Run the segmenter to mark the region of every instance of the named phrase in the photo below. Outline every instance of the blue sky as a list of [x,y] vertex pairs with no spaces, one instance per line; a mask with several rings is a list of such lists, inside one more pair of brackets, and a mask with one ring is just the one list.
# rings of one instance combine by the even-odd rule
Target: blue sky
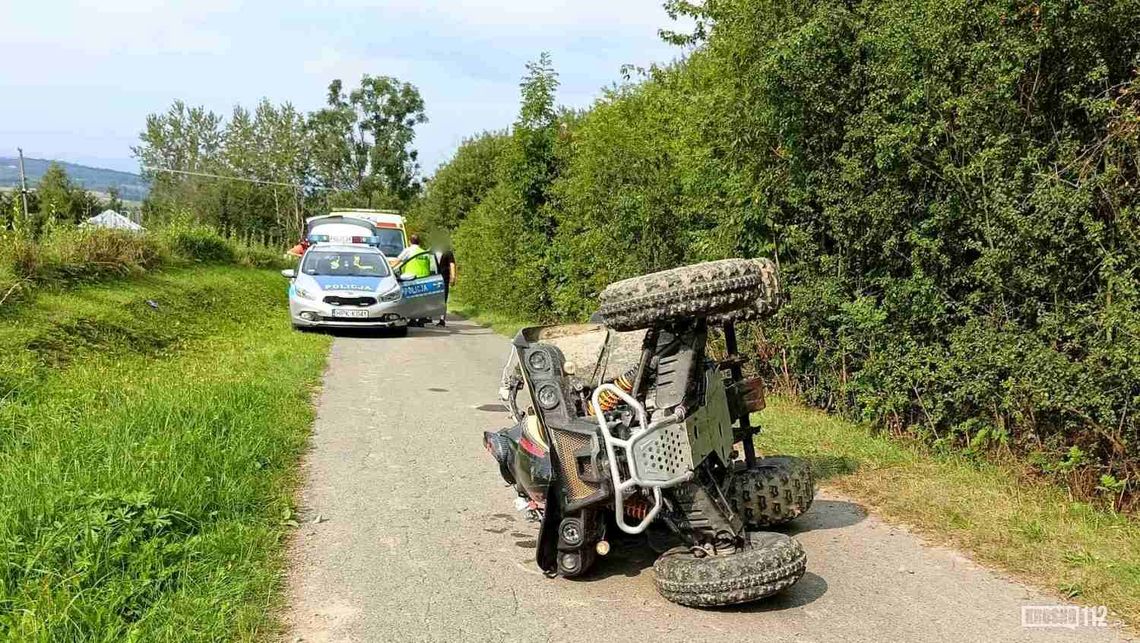
[[321,106],[329,80],[338,76],[352,86],[362,74],[393,75],[417,85],[424,96],[430,122],[420,128],[416,143],[426,173],[448,158],[463,137],[477,131],[504,127],[513,121],[524,63],[548,49],[561,76],[560,103],[579,107],[590,105],[603,87],[619,79],[620,65],[668,62],[682,52],[658,40],[657,29],[672,24],[657,0],[242,0],[6,0],[0,25],[0,156],[14,155],[18,145],[31,157],[51,158],[132,171],[138,169],[129,152],[148,113],[162,111],[176,98],[227,114],[235,103],[251,106],[263,96],[275,102],[289,101],[305,111]]

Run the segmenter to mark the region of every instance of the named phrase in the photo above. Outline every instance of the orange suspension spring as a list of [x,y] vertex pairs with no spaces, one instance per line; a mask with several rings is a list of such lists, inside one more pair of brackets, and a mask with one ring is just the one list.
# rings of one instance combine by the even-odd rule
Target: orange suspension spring
[[648,514],[650,507],[646,501],[635,498],[631,498],[624,503],[623,507],[625,515],[630,518],[638,520],[642,520]]
[[[622,401],[620,397],[609,391],[602,391],[599,396],[598,401],[603,412],[607,412],[617,407]],[[632,391],[636,370],[631,368],[630,370],[620,375],[614,379],[613,383],[628,394]],[[591,404],[587,404],[587,414],[591,417],[595,415],[594,406]]]

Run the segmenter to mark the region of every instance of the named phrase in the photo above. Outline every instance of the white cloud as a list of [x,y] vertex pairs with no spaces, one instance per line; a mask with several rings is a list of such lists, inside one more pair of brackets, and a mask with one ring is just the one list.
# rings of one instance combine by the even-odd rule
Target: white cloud
[[6,20],[0,23],[0,39],[6,46],[23,45],[40,45],[56,47],[63,51],[99,56],[126,54],[220,52],[229,46],[230,40],[225,31],[207,26],[206,22],[229,12],[230,3],[219,0],[195,0],[191,2],[180,2],[176,0],[108,0],[104,2],[89,0],[75,0],[54,5],[51,11],[35,2],[15,2]]

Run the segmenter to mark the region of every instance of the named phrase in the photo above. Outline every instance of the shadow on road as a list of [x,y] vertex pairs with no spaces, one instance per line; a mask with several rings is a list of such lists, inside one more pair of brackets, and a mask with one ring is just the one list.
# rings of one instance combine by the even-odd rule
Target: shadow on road
[[339,337],[376,339],[395,340],[404,338],[396,331],[391,329],[381,328],[365,328],[337,327],[335,328],[321,328],[305,329],[303,332],[324,334]]
[[618,541],[612,543],[613,548],[610,554],[598,561],[593,568],[580,580],[588,582],[614,576],[637,577],[644,569],[651,568],[658,555],[640,539],[631,539],[627,541]]
[[496,404],[485,404],[474,407],[477,410],[486,412],[505,413],[509,413],[508,408],[503,404],[494,403]]
[[863,508],[853,503],[838,500],[816,499],[809,510],[797,519],[776,530],[791,535],[817,530],[843,528],[859,523],[866,518],[867,514]]
[[495,335],[494,330],[473,323],[469,325],[457,326],[455,322],[467,322],[466,318],[449,312],[447,320],[448,325],[442,327],[431,324],[421,327],[413,327],[409,329],[409,338],[422,337],[457,335],[469,336],[476,335]]
[[442,327],[433,324],[421,327],[415,326],[409,327],[406,337],[395,330],[382,328],[368,328],[334,327],[305,329],[304,332],[319,333],[340,337],[395,340],[393,339],[409,340],[456,335],[484,335],[493,334],[492,330],[479,327],[458,327],[453,324]]
[[490,335],[495,333],[492,330],[476,326],[474,327],[467,326],[463,327],[459,327],[452,323],[443,327],[433,325],[429,325],[422,327],[413,327],[409,329],[408,337],[412,339],[436,336],[440,336],[461,335],[465,336],[476,335]]

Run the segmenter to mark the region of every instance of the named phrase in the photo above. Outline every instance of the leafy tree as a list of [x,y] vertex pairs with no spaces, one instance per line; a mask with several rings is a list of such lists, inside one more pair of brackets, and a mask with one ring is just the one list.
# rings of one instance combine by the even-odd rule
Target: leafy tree
[[517,314],[536,318],[550,314],[546,253],[554,233],[551,214],[547,206],[551,184],[557,174],[556,142],[559,130],[559,114],[554,105],[558,79],[548,54],[543,52],[538,61],[527,64],[527,72],[520,84],[521,103],[519,114],[506,147],[496,163],[495,184],[460,226],[455,238],[457,257],[465,264],[464,279],[459,285],[459,291],[494,298],[497,304]]
[[123,213],[125,209],[124,203],[122,200],[120,190],[114,186],[109,186],[107,193],[107,200],[102,206],[102,208],[112,210],[116,212]]
[[165,113],[148,115],[138,146],[132,147],[132,151],[142,167],[142,173],[151,183],[151,190],[146,209],[156,216],[166,216],[173,212],[199,207],[204,203],[213,200],[215,180],[189,173],[210,173],[218,168],[219,156],[223,142],[222,117],[202,107],[189,107],[182,101],[175,101]]
[[96,215],[101,211],[102,205],[101,201],[95,194],[77,186],[72,195],[71,209],[69,215],[69,220],[73,223],[79,223]]
[[219,159],[222,165],[243,177],[258,175],[263,162],[259,155],[260,147],[252,116],[248,110],[239,105],[235,106],[229,119],[225,124],[222,134],[222,142]]
[[310,149],[314,170],[314,179],[320,185],[330,189],[356,192],[362,188],[367,171],[368,151],[367,142],[358,131],[354,111],[344,105],[341,80],[333,80],[329,87],[329,107],[310,113],[307,122]]
[[236,105],[228,120],[208,110],[176,101],[166,112],[150,115],[134,152],[153,188],[144,206],[144,213],[149,220],[188,217],[211,224],[230,234],[296,237],[307,213],[330,206],[406,207],[420,191],[419,167],[413,146],[415,126],[426,121],[423,101],[415,87],[388,77],[364,77],[359,88],[347,92],[338,79],[329,84],[328,106],[307,116],[288,103],[278,106],[264,99],[252,110]]
[[252,230],[265,230],[273,224],[273,205],[268,200],[265,186],[253,181],[264,180],[265,166],[251,112],[240,106],[236,106],[223,129],[220,151],[216,166],[218,173],[235,180],[216,180],[212,186],[217,199],[216,203],[218,222],[223,228],[246,233]]
[[51,219],[66,219],[71,217],[77,190],[61,165],[53,161],[47,169],[36,186],[36,190],[39,198],[39,211],[45,217]]
[[290,239],[296,237],[303,225],[303,190],[311,181],[311,166],[308,155],[308,142],[304,115],[288,102],[276,108],[267,100],[263,99],[254,112],[254,125],[260,157],[263,161],[261,179],[300,187],[288,188],[278,185],[269,186],[273,197],[276,226],[286,231]]
[[693,74],[676,70],[656,70],[646,82],[614,89],[588,113],[574,123],[570,144],[559,148],[564,157],[558,180],[552,186],[556,232],[549,253],[553,307],[557,315],[584,318],[596,309],[596,295],[610,282],[685,263],[733,255],[733,242],[710,238],[718,223],[709,213],[727,207],[727,180],[714,172],[702,181],[690,180],[710,163],[706,147],[690,126],[707,109],[700,92],[705,87],[693,81]]
[[496,168],[511,141],[506,132],[486,132],[477,136],[464,140],[450,161],[439,168],[426,185],[423,196],[414,203],[408,214],[412,226],[419,230],[432,230],[443,229],[454,231],[484,198],[496,182]]
[[3,224],[0,229],[5,231],[13,228],[20,208],[17,202],[19,198],[19,192],[15,190],[0,190],[0,217],[3,217]]
[[[155,182],[145,207],[150,217],[184,216],[188,211],[195,218],[240,235],[296,236],[303,221],[303,190],[311,181],[308,135],[304,116],[288,103],[277,107],[263,99],[252,112],[237,105],[227,120],[201,108],[189,108],[177,101],[166,113],[151,115],[135,153]],[[166,173],[157,168],[168,168],[190,173]]]
[[507,172],[507,178],[522,195],[532,216],[537,216],[548,197],[547,191],[557,173],[554,149],[558,126],[555,94],[559,85],[558,77],[548,52],[543,52],[538,60],[526,64],[527,73],[520,84],[521,96],[520,112],[514,127],[515,155]]
[[165,170],[190,171],[208,171],[215,162],[223,144],[222,117],[202,107],[189,107],[182,101],[176,101],[165,113],[148,115],[144,131],[140,135],[141,144],[132,148],[148,178],[161,184],[178,182],[186,179],[164,173]]
[[414,86],[391,77],[364,75],[358,88],[346,93],[340,79],[330,82],[326,107],[312,114],[309,123],[316,177],[322,185],[356,193],[356,198],[363,199],[370,204],[377,200],[406,204],[420,190],[418,156],[413,146],[416,125],[427,122],[422,97]]

